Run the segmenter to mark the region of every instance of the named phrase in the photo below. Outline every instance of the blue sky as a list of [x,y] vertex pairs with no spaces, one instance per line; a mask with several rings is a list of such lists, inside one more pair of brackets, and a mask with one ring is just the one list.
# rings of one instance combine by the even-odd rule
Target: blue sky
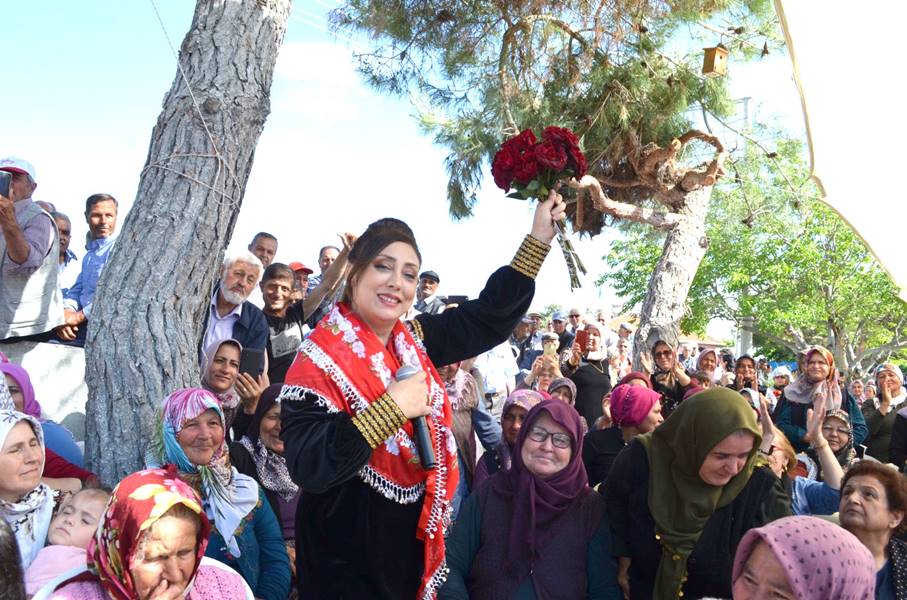
[[[279,238],[278,261],[299,260],[313,266],[319,246],[332,242],[335,231],[361,232],[369,222],[384,216],[402,217],[413,227],[422,250],[424,266],[440,273],[442,293],[476,295],[494,268],[509,261],[531,220],[530,208],[523,202],[505,198],[488,177],[475,218],[455,224],[448,219],[442,151],[420,132],[408,100],[384,97],[367,88],[353,69],[349,54],[358,43],[325,33],[325,15],[333,0],[296,0],[271,90],[272,110],[256,152],[255,161],[231,246],[245,246],[256,231],[269,230]],[[52,201],[74,221],[73,248],[81,255],[80,241],[86,229],[82,216],[85,197],[96,192],[112,193],[126,210],[131,206],[161,102],[176,73],[176,63],[150,1],[83,0],[79,2],[56,0],[4,1],[5,82],[0,155],[19,155],[35,164],[39,185],[34,198]],[[779,113],[798,129],[799,105],[786,57],[774,57],[762,63],[733,68],[733,97],[754,96],[751,109],[757,117]],[[552,253],[539,276],[535,307],[557,302],[565,306],[610,307],[615,300],[609,289],[597,290],[592,283],[606,268],[600,259],[608,251],[608,234],[577,244],[590,273],[581,290],[570,294],[563,258]],[[190,0],[156,0],[167,33],[177,48],[190,24],[195,3]]]

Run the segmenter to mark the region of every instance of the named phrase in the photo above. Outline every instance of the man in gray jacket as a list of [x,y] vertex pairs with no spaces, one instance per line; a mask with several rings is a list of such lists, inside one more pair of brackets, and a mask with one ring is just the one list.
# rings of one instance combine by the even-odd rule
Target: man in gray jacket
[[59,245],[57,229],[53,218],[30,198],[37,186],[34,167],[28,162],[19,158],[7,157],[0,160],[0,170],[11,173],[9,197],[0,195],[0,339],[25,337],[47,332],[63,323],[62,295],[58,284],[59,264]]

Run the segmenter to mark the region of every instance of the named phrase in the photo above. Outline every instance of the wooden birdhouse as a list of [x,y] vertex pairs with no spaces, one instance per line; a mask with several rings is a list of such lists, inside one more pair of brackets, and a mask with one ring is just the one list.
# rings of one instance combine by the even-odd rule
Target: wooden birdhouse
[[729,53],[727,48],[719,43],[718,47],[704,48],[704,58],[702,70],[703,75],[710,77],[714,77],[725,76],[727,69],[727,58]]

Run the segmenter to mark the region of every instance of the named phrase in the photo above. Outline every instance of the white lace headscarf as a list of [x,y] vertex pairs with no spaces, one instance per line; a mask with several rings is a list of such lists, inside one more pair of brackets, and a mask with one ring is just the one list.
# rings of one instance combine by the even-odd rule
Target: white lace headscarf
[[[54,505],[53,493],[47,485],[39,483],[36,487],[14,502],[10,502],[0,498],[0,515],[11,527],[17,540],[23,568],[27,568],[44,545],[52,516]],[[42,474],[44,467],[44,440],[41,426],[35,418],[25,414],[9,410],[0,410],[0,449],[4,446],[11,431],[19,423],[25,421],[31,426],[41,449],[41,463],[40,467]]]

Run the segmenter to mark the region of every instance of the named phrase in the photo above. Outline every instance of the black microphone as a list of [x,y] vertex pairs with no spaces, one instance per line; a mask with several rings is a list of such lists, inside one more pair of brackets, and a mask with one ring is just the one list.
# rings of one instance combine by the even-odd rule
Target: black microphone
[[[414,439],[418,455],[423,468],[427,470],[436,468],[436,461],[430,434],[426,420],[424,416],[421,416],[410,419],[414,433]],[[418,373],[419,369],[406,363],[397,370],[395,378],[398,381],[402,381]]]

